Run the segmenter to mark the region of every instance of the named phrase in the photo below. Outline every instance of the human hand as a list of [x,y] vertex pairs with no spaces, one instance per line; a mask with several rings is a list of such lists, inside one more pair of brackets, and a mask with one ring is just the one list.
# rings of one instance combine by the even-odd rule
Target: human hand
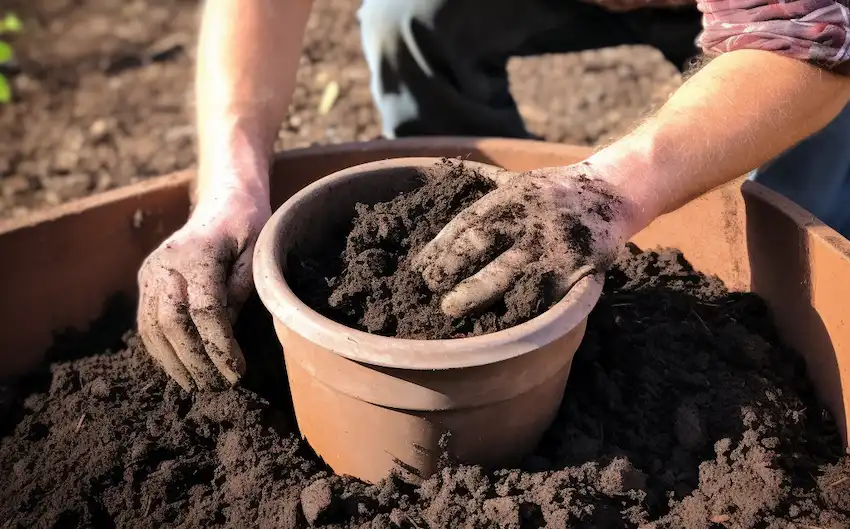
[[499,170],[491,174],[498,187],[459,214],[415,256],[413,263],[431,290],[444,295],[440,306],[447,315],[457,317],[482,309],[501,298],[522,274],[532,272],[545,280],[554,298],[559,300],[582,277],[608,268],[630,233],[629,206],[615,187],[605,181],[591,165],[586,162],[569,166],[545,168],[519,174]]
[[138,329],[147,350],[176,382],[186,390],[223,389],[239,380],[245,369],[245,360],[234,336],[232,326],[241,307],[253,289],[252,258],[255,243],[261,229],[270,216],[269,197],[262,193],[249,193],[240,189],[228,189],[202,198],[185,225],[166,240],[144,261],[138,275],[140,298],[138,309]]

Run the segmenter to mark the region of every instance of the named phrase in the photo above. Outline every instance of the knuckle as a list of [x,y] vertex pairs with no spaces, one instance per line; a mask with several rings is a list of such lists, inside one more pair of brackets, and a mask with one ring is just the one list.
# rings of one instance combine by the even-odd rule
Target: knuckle
[[215,310],[225,303],[226,296],[224,292],[224,279],[212,278],[212,282],[207,276],[205,283],[201,285],[190,286],[188,292],[189,305],[188,309],[190,313],[194,313],[198,311],[204,311]]
[[161,265],[159,256],[154,252],[145,258],[140,267],[137,274],[137,277],[140,282],[148,280],[156,274]]
[[190,306],[189,312],[193,319],[205,319],[222,308],[223,304],[211,300],[207,300],[199,304]]
[[182,311],[173,309],[160,310],[158,321],[157,319],[158,326],[168,335],[184,332],[190,320],[189,315]]
[[166,251],[159,249],[153,252],[145,259],[140,267],[138,274],[138,278],[151,278],[174,272],[180,263],[174,256],[174,252]]
[[171,335],[176,332],[181,331],[183,327],[180,322],[173,318],[169,317],[162,317],[158,320],[158,324],[161,330],[167,335]]

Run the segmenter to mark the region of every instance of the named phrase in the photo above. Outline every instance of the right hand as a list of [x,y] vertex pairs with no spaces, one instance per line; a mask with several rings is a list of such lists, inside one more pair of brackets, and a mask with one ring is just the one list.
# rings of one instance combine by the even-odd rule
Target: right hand
[[170,377],[186,390],[223,389],[238,382],[245,370],[245,359],[231,329],[239,310],[253,289],[252,256],[255,243],[260,231],[270,216],[269,196],[247,192],[241,189],[226,189],[201,199],[185,225],[166,240],[144,261],[138,274],[140,297],[138,309],[138,328],[147,351],[159,362]]
[[438,233],[414,258],[414,266],[420,270],[429,289],[443,295],[440,308],[450,317],[460,317],[487,307],[505,295],[523,274],[538,281],[548,296],[559,299],[582,277],[605,271],[614,260],[618,251],[633,232],[629,204],[621,190],[612,185],[587,162],[568,166],[542,168],[520,174],[499,170],[484,173],[496,182],[498,187],[461,212]]

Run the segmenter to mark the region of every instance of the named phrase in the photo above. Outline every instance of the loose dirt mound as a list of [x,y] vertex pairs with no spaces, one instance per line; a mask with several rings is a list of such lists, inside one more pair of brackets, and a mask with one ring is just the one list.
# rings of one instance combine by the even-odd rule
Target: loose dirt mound
[[[195,165],[192,89],[199,2],[193,0],[5,0],[0,9],[17,11],[24,23],[24,33],[11,37],[18,63],[2,70],[11,77],[16,100],[11,105],[0,105],[0,219],[24,215],[29,211]],[[658,102],[678,81],[676,70],[653,49],[633,47],[519,60],[510,65],[512,88],[530,127],[550,140],[574,143],[592,143],[628,129],[650,104]],[[359,29],[355,15],[360,0],[316,0],[307,30],[298,79],[290,111],[280,133],[277,149],[376,138],[380,133],[378,118],[370,97],[368,71],[361,52]],[[327,115],[317,112],[322,93],[331,82],[338,82],[341,96]]]
[[238,332],[250,365],[244,387],[217,395],[187,396],[154,366],[131,333],[125,336],[128,345],[116,353],[104,352],[113,336],[106,325],[81,344],[66,336],[52,354],[74,359],[53,361],[41,373],[0,391],[3,437],[0,441],[0,517],[8,527],[156,526],[207,527],[305,527],[309,525],[349,527],[639,527],[790,527],[844,528],[850,526],[850,467],[831,417],[815,399],[799,357],[781,345],[762,301],[750,294],[729,294],[720,282],[694,272],[678,252],[640,253],[632,248],[608,274],[605,293],[588,321],[587,335],[577,355],[562,408],[538,449],[518,468],[487,473],[480,468],[450,464],[418,487],[393,479],[374,487],[329,473],[297,436],[285,388],[283,361],[267,316],[254,298],[241,316]]

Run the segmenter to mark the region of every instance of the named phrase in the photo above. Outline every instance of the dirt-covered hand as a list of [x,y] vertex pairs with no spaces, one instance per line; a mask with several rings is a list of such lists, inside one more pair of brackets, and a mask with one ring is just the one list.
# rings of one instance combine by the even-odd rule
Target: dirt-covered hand
[[232,329],[238,310],[253,290],[252,269],[252,256],[255,243],[261,229],[270,216],[269,200],[237,190],[229,190],[201,200],[185,226],[171,236],[146,259],[138,274],[140,297],[138,309],[138,326],[141,337],[148,351],[174,380],[187,390],[223,389],[238,382],[245,369],[245,361]]
[[520,278],[532,278],[547,298],[560,299],[581,277],[606,269],[613,261],[626,236],[626,206],[616,189],[601,178],[588,163],[540,169],[521,174],[499,171],[486,175],[496,181],[497,188],[463,211],[414,257],[414,265],[422,272],[425,282],[432,291],[442,294],[441,308],[448,316],[458,317],[482,309],[503,297]]

